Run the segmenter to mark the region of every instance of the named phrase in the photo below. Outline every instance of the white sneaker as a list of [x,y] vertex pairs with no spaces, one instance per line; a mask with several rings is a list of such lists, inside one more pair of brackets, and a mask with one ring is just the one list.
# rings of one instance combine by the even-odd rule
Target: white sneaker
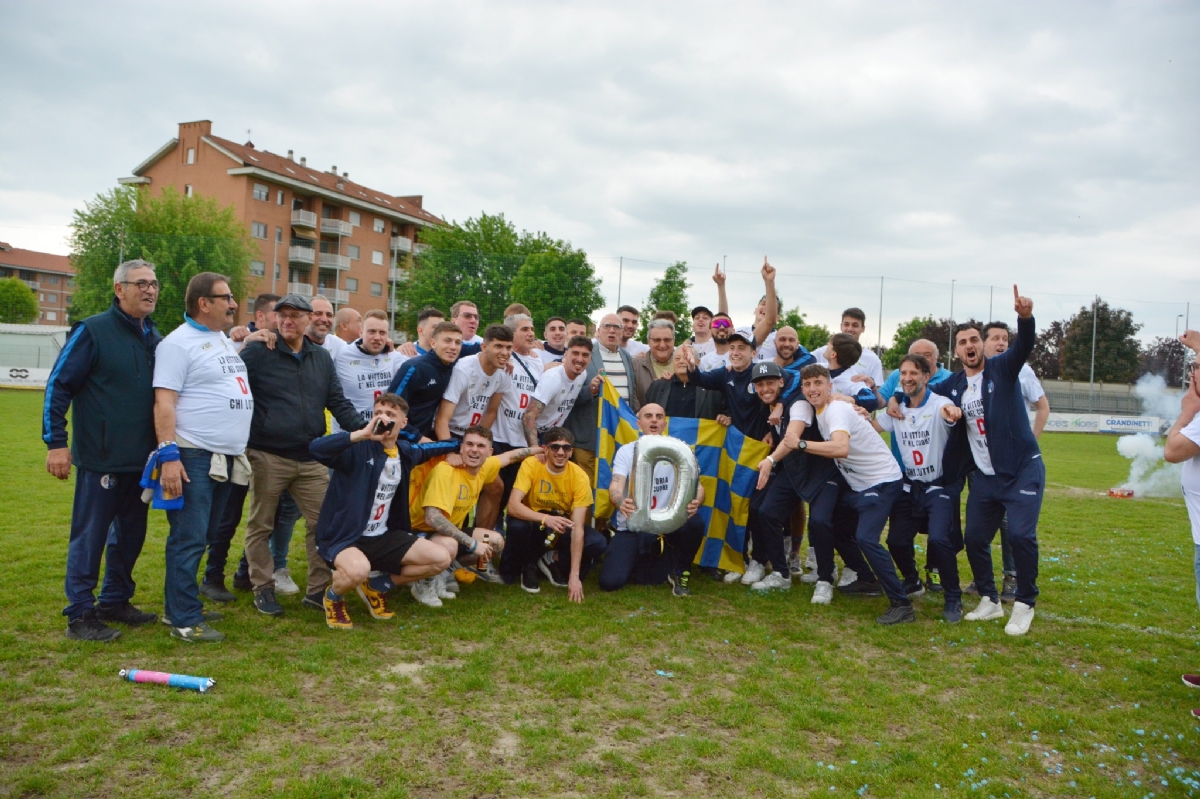
[[740,582],[743,575],[734,571],[727,571],[723,578],[723,582],[727,584],[731,584]]
[[428,578],[413,583],[411,587],[411,594],[418,602],[429,607],[438,608],[444,606],[434,587],[432,579]]
[[443,590],[450,593],[455,594],[459,593],[460,589],[459,583],[454,576],[453,570],[451,567],[441,574]]
[[792,584],[790,576],[786,578],[781,576],[779,572],[771,572],[769,575],[751,585],[752,590],[760,591],[779,590],[789,590]]
[[788,565],[789,571],[797,574],[802,573],[804,569],[801,563],[799,553],[797,552],[792,552],[788,559]]
[[[964,618],[969,621],[985,621],[1004,617],[1003,606],[999,603],[993,602],[990,598],[985,596],[981,600],[976,609],[966,614]],[[1032,613],[1030,613],[1030,620],[1032,617]],[[1026,622],[1026,630],[1028,625]]]
[[[815,567],[810,571],[807,571],[799,577],[801,582],[809,584],[816,583],[820,581],[819,573]],[[838,584],[839,572],[836,566],[834,566],[831,585]]]
[[818,581],[815,588],[811,603],[825,605],[830,604],[834,594],[833,586],[830,582],[822,581]]
[[300,593],[300,588],[291,577],[289,568],[285,567],[274,571],[275,593],[283,595],[292,595]]
[[[456,598],[456,594],[447,587],[447,574],[444,572],[430,579],[434,592],[438,598],[443,600]],[[457,583],[451,575],[450,580]]]
[[842,573],[840,579],[837,583],[837,587],[844,587],[858,580],[857,572],[853,569],[845,568]]
[[1023,635],[1027,633],[1035,614],[1035,608],[1017,600],[1014,605],[1009,621],[1005,627],[1005,631],[1008,635],[1015,636]]
[[751,561],[747,566],[745,573],[741,577],[740,582],[744,585],[752,585],[758,582],[764,578],[766,574],[764,566],[756,561]]

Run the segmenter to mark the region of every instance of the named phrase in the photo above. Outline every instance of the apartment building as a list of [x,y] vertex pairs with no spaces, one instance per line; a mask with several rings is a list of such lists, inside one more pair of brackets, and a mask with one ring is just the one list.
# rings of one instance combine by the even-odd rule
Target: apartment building
[[0,278],[19,278],[37,294],[39,305],[39,314],[36,324],[52,326],[64,326],[69,324],[67,313],[74,288],[74,269],[66,256],[16,248],[0,241]]
[[[169,185],[187,196],[210,196],[223,206],[232,205],[258,246],[260,256],[252,262],[248,300],[263,292],[326,296],[336,308],[350,306],[361,312],[374,309],[390,311],[391,284],[411,253],[420,250],[420,230],[446,223],[422,209],[422,196],[393,196],[351,181],[347,172],[338,173],[336,165],[325,171],[308,167],[305,157],[295,158],[291,149],[284,156],[255,148],[252,142],[240,144],[213,135],[210,120],[180,123],[178,134],[118,182],[160,192]],[[250,301],[241,301],[240,322],[250,319]]]

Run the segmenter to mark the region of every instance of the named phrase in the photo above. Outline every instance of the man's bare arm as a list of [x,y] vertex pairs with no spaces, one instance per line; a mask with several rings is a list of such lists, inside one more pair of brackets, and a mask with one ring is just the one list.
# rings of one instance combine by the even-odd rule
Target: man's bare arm
[[441,510],[433,506],[424,507],[426,522],[436,533],[450,537],[460,544],[474,550],[476,544],[475,540],[451,523]]
[[439,441],[445,441],[451,439],[449,425],[456,408],[456,404],[446,399],[442,399],[439,406],[434,425],[435,434]]
[[1047,397],[1044,394],[1035,405],[1035,417],[1033,427],[1033,431],[1035,438],[1039,438],[1045,428],[1050,412],[1049,402]]
[[527,444],[531,447],[536,447],[538,444],[538,438],[537,423],[545,404],[536,399],[531,399],[530,404],[523,417],[523,426]]
[[535,446],[515,450],[511,450],[496,457],[499,461],[502,468],[507,466],[515,462],[523,460],[531,455],[539,454],[544,451],[541,447]]
[[498,391],[492,395],[481,419],[480,424],[485,427],[491,428],[496,420],[501,402],[503,398],[503,394]]

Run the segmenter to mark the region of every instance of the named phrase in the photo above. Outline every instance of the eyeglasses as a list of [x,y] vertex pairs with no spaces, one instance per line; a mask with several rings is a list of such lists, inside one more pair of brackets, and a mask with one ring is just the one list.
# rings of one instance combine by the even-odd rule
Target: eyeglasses
[[145,280],[139,280],[137,281],[119,281],[125,285],[132,285],[142,292],[148,292],[159,291],[162,285],[156,280],[149,281]]
[[558,452],[565,452],[573,450],[573,445],[569,444],[549,444],[545,446],[547,449]]
[[611,323],[606,324],[602,324],[601,327],[603,329],[608,329],[623,330],[623,324]]
[[227,294],[203,295],[209,299],[224,299],[228,303],[232,303],[234,300],[234,295],[231,293],[225,293]]
[[308,314],[300,312],[294,313],[276,313],[277,319],[282,319],[292,321],[302,321]]
[[715,329],[728,328],[732,328],[732,322],[726,319],[716,319],[711,322],[711,327]]

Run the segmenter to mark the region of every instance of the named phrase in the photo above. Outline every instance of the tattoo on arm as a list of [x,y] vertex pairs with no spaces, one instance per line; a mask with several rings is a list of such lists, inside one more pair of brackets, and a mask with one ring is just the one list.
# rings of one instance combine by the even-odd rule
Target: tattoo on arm
[[523,420],[524,431],[527,442],[531,448],[538,446],[537,422],[541,412],[545,407],[545,404],[536,399],[531,399],[530,405],[526,411]]
[[425,508],[425,521],[436,533],[448,536],[464,546],[471,547],[475,544],[475,540],[455,526],[450,521],[441,511],[434,507],[429,506]]

